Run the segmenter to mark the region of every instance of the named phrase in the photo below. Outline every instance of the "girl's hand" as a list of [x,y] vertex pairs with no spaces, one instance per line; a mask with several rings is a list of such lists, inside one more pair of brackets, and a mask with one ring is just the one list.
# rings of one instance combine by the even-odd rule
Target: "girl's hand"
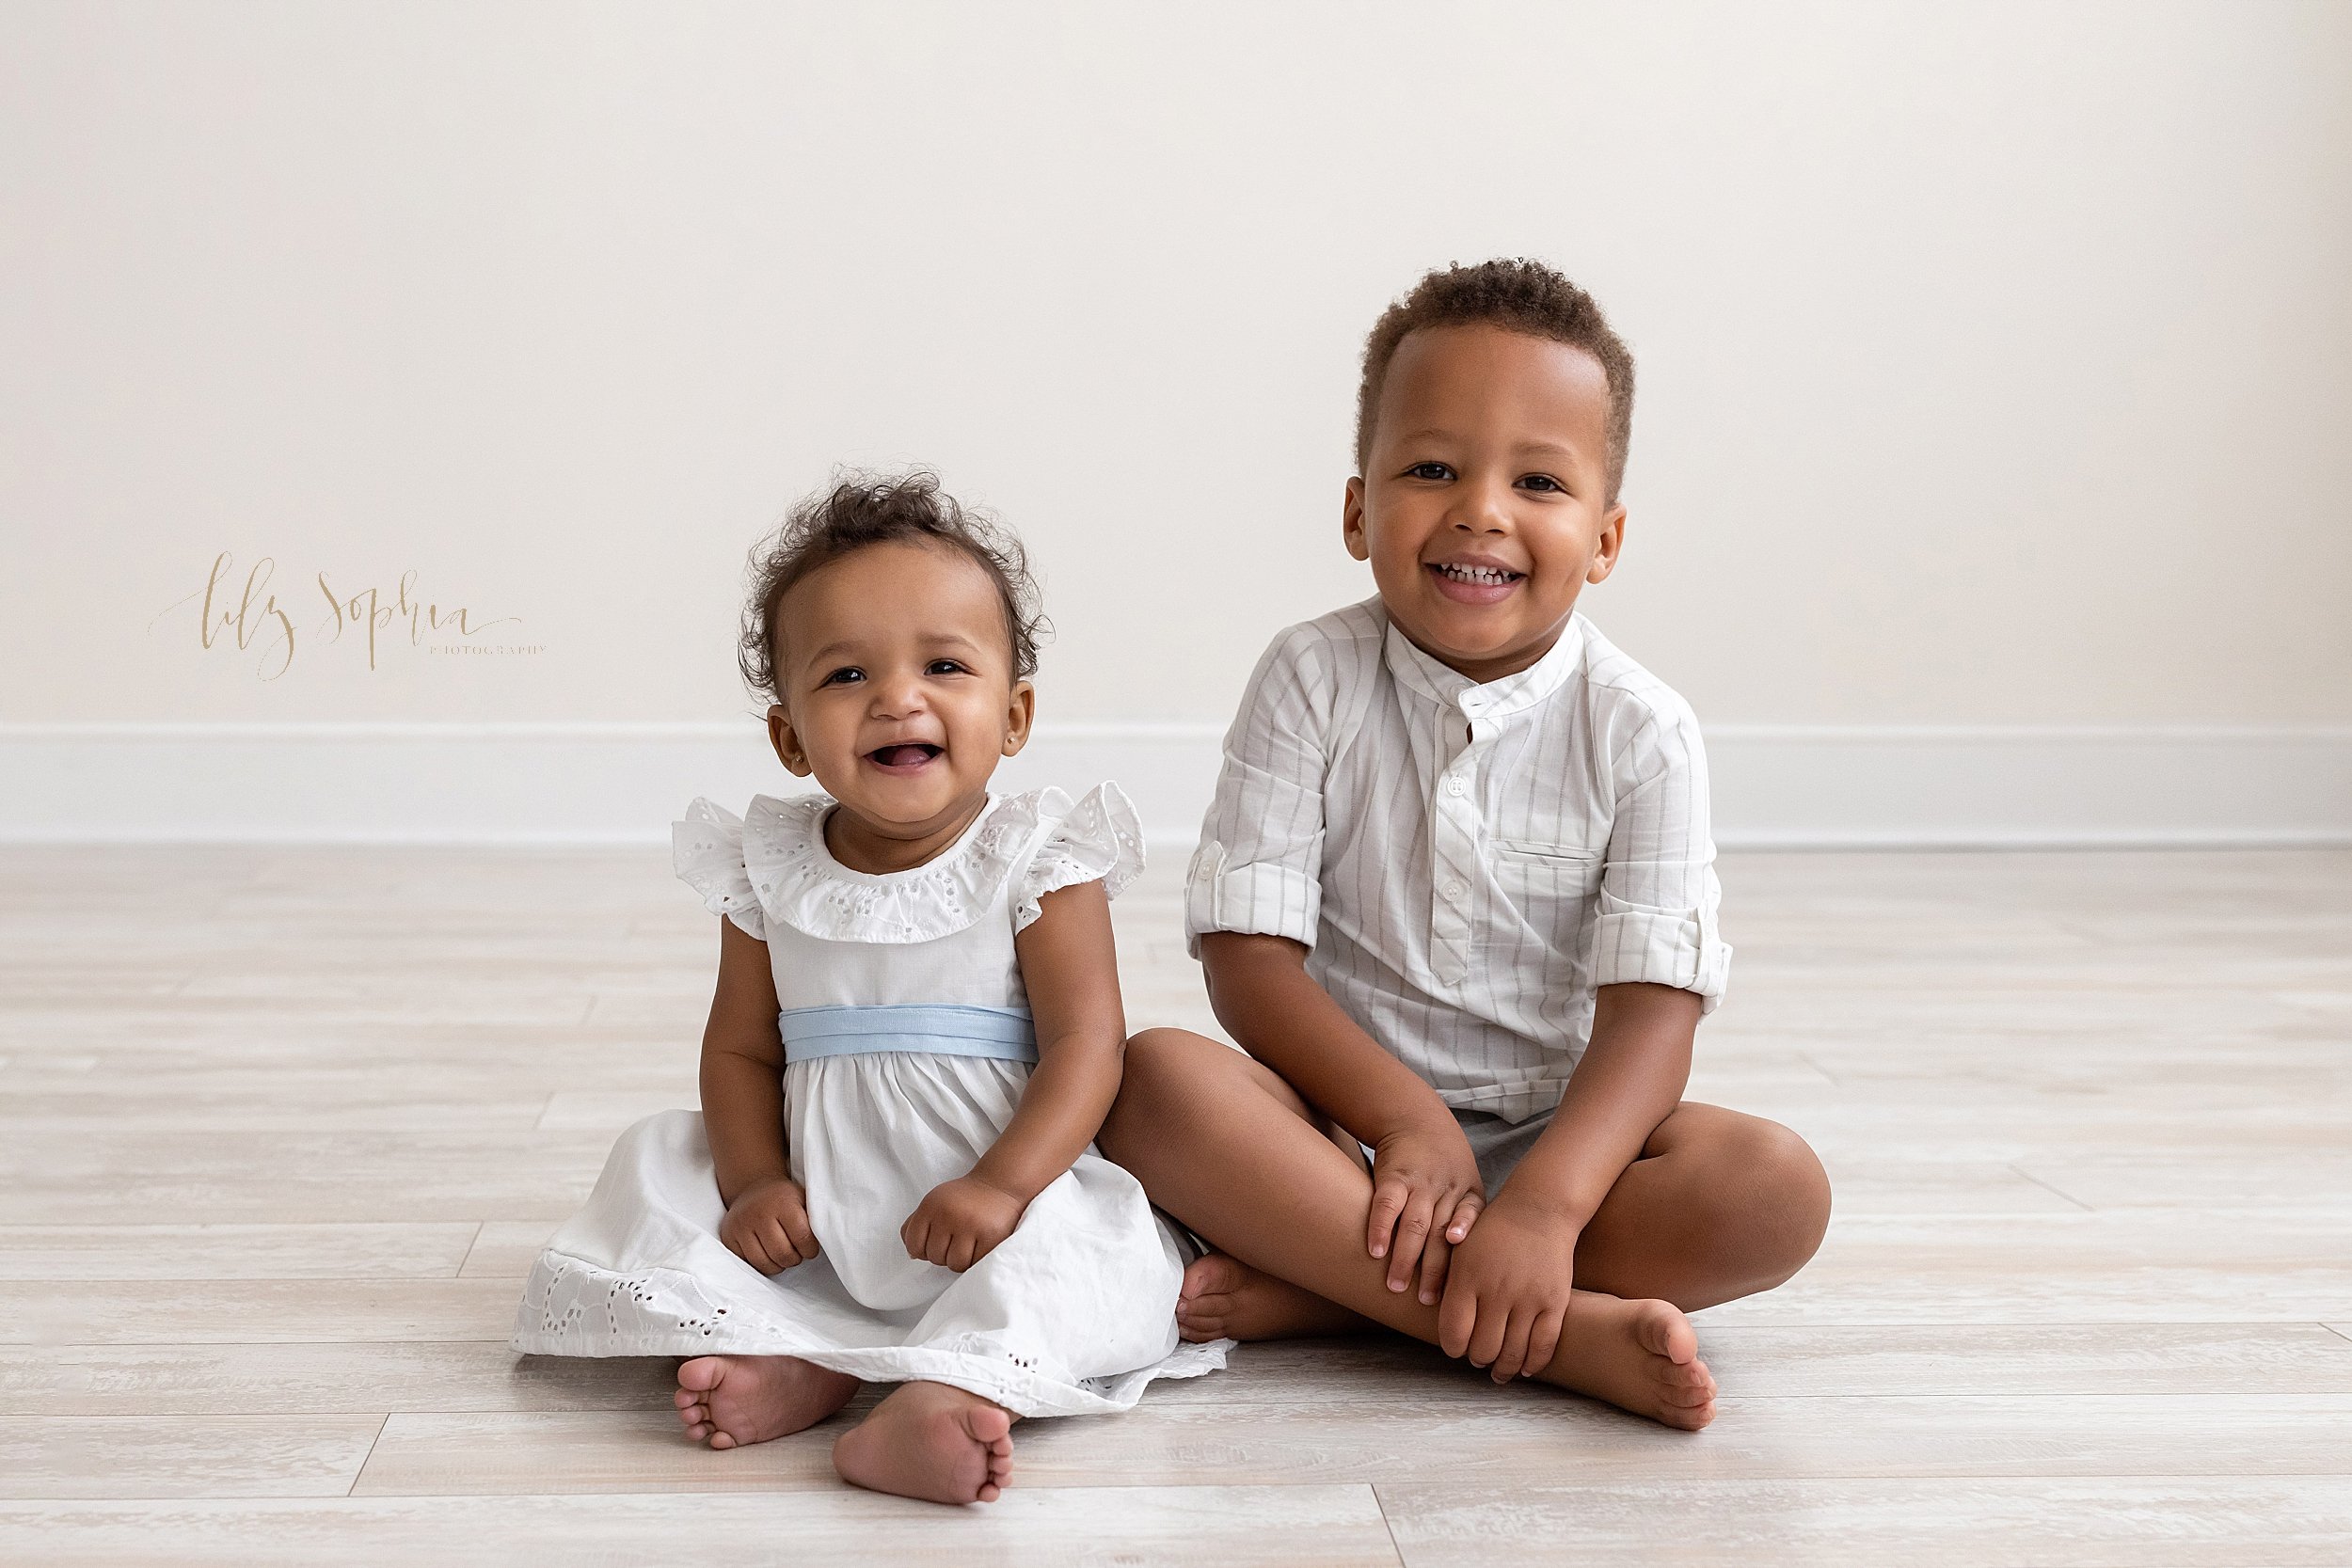
[[724,1245],[763,1273],[771,1275],[818,1255],[818,1245],[809,1224],[803,1188],[787,1178],[769,1178],[743,1189],[729,1206],[718,1231]]
[[1574,1250],[1581,1229],[1563,1215],[1532,1203],[1515,1202],[1508,1187],[1481,1216],[1474,1231],[1456,1248],[1439,1315],[1439,1344],[1446,1354],[1490,1369],[1495,1382],[1507,1383],[1514,1375],[1532,1375],[1549,1364],[1561,1338],[1572,1295]]
[[1475,1158],[1458,1126],[1451,1123],[1436,1131],[1408,1130],[1383,1137],[1374,1155],[1375,1188],[1368,1214],[1367,1247],[1373,1259],[1388,1258],[1388,1289],[1400,1292],[1412,1284],[1417,1266],[1421,1275],[1419,1299],[1425,1305],[1436,1305],[1444,1291],[1451,1250],[1467,1237],[1485,1202]]
[[1025,1209],[1025,1202],[970,1174],[941,1184],[927,1196],[902,1227],[901,1235],[909,1256],[961,1273],[989,1253],[1015,1229]]

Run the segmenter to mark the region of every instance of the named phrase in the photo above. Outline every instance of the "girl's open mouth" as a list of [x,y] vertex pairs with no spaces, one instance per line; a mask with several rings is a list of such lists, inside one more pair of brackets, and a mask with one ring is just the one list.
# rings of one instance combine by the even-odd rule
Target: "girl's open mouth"
[[867,760],[888,771],[909,773],[919,770],[932,760],[944,753],[944,748],[929,743],[899,743],[878,748],[867,754]]

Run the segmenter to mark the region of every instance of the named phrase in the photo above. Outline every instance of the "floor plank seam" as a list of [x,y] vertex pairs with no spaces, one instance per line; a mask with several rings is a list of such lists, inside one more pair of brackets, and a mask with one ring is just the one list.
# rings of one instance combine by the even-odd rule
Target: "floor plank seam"
[[1376,1482],[1369,1487],[1399,1568],[1406,1568],[1406,1559],[1401,1544],[1396,1538],[1393,1525],[1388,1514],[1381,1486]]
[[2321,1322],[2319,1326],[2328,1332],[2344,1339],[2348,1342],[2352,1342],[2352,1333],[2328,1323]]
[[376,1431],[371,1440],[370,1447],[360,1463],[354,1470],[343,1495],[347,1498],[353,1497],[358,1481],[363,1477],[389,1425],[391,1414],[388,1412],[379,1419]]
[[1810,1054],[1805,1053],[1797,1053],[1797,1058],[1833,1086],[1843,1087],[1842,1082]]
[[2087,1212],[2101,1212],[2101,1211],[2011,1163],[2005,1167],[2024,1180],[2058,1196]]

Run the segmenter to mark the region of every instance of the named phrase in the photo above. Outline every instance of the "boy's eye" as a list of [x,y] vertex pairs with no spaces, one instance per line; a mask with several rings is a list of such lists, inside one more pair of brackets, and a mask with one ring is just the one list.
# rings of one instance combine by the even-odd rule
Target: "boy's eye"
[[1558,481],[1549,475],[1539,473],[1526,476],[1520,481],[1521,484],[1545,492],[1564,492],[1565,488]]
[[940,658],[930,661],[927,668],[927,673],[934,675],[950,674],[964,672],[965,667],[958,661],[951,658]]
[[864,678],[863,671],[855,667],[843,667],[828,673],[819,684],[823,686],[847,685]]
[[1430,481],[1442,481],[1453,476],[1449,465],[1434,461],[1415,464],[1406,470],[1406,477]]

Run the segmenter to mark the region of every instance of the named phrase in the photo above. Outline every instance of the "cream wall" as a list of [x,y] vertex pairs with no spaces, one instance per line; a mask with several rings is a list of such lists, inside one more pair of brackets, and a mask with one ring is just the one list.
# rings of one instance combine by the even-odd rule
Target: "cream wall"
[[[404,4],[0,5],[0,518],[10,573],[0,633],[0,721],[47,745],[93,721],[718,722],[753,712],[730,662],[742,551],[833,464],[924,461],[1021,529],[1041,560],[1058,635],[1042,673],[1046,721],[1207,736],[1273,629],[1371,591],[1335,538],[1359,341],[1374,314],[1426,265],[1506,252],[1543,256],[1597,293],[1641,361],[1627,566],[1586,608],[1720,729],[2254,725],[2342,737],[2352,696],[2352,5],[626,6]],[[342,595],[396,589],[505,622],[453,655],[454,638],[335,630],[318,573]],[[201,591],[227,551],[220,608],[265,555],[294,635],[200,638]]]

